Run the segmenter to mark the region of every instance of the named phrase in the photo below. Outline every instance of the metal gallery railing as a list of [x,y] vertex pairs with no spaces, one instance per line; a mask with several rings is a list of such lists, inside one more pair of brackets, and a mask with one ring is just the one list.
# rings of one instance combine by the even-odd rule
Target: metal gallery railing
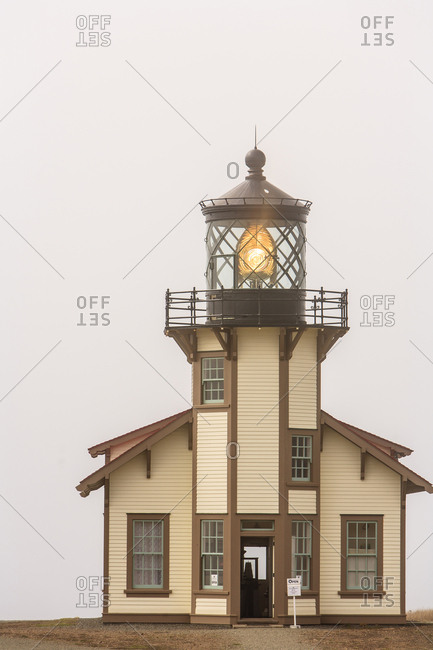
[[184,292],[166,292],[166,328],[236,325],[284,324],[285,320],[289,325],[332,326],[342,328],[348,328],[348,292],[326,291],[322,288],[317,290],[307,289],[225,289],[193,290]]
[[256,197],[252,198],[244,197],[236,197],[226,198],[213,199],[207,199],[200,202],[200,205],[202,209],[214,207],[240,205],[250,206],[253,205],[271,205],[290,206],[304,208],[310,208],[312,202],[308,200],[292,198],[290,197]]

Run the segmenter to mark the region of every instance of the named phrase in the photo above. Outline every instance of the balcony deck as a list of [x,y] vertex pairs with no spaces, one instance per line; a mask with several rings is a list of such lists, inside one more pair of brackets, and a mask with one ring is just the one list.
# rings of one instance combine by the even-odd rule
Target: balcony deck
[[166,330],[182,328],[251,326],[312,327],[325,327],[348,328],[348,292],[305,289],[220,289],[198,290],[194,288],[189,292],[166,292]]

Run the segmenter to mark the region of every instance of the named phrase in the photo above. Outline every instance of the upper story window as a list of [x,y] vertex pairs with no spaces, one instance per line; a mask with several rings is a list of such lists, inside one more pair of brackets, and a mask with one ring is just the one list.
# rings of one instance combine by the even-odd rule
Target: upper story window
[[203,403],[220,403],[224,402],[224,357],[206,357],[202,359],[202,399]]
[[292,436],[292,480],[297,481],[311,481],[312,448],[312,436],[296,436]]

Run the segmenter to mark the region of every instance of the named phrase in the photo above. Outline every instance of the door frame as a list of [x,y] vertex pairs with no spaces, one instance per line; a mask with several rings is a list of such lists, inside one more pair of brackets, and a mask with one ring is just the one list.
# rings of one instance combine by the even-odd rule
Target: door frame
[[[239,554],[240,560],[240,573],[239,578],[241,587],[240,592],[240,620],[251,620],[252,618],[265,621],[274,618],[274,613],[275,601],[274,603],[275,590],[274,579],[275,575],[274,570],[274,557],[275,535],[274,531],[269,531],[266,535],[266,531],[261,531],[260,535],[252,535],[253,531],[246,531],[241,534],[240,543],[240,550]],[[263,547],[267,549],[266,554],[266,578],[268,589],[268,616],[260,617],[242,617],[242,589],[243,557],[244,546],[250,546]]]

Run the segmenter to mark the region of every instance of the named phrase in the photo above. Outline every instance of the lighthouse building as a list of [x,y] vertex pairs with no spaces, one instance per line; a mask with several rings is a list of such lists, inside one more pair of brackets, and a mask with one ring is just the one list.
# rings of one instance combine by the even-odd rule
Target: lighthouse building
[[90,447],[91,456],[104,455],[106,463],[76,486],[82,496],[104,487],[104,552],[105,600],[104,622],[175,622],[229,624],[293,624],[293,598],[287,594],[287,579],[300,576],[302,588],[295,605],[299,624],[405,622],[405,495],[422,491],[433,493],[433,485],[399,462],[413,450],[344,422],[321,409],[321,366],[330,350],[348,330],[348,292],[306,286],[306,224],[311,202],[293,197],[268,182],[264,174],[265,154],[256,148],[246,154],[247,179],[221,197],[201,202],[207,244],[206,288],[166,292],[166,333],[181,348],[192,371],[192,406],[188,410]]

